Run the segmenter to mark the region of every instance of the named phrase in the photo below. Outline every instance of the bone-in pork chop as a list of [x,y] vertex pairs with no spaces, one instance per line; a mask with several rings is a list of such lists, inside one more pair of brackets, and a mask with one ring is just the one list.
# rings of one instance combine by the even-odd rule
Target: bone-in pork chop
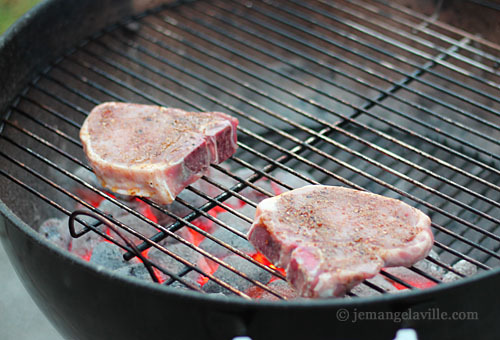
[[178,109],[147,105],[109,102],[99,105],[92,110],[81,128],[80,136],[87,158],[103,186],[119,194],[148,197],[161,204],[170,204],[179,192],[202,176],[207,170],[210,163],[220,163],[235,153],[237,146],[236,128],[239,120],[221,112],[188,112]]
[[275,265],[286,268],[288,281],[305,297],[325,297],[340,296],[365,279],[373,277],[385,266],[410,266],[425,257],[433,246],[433,235],[431,231],[429,217],[419,210],[408,205],[402,201],[378,195],[342,187],[310,185],[264,200],[258,205],[254,222],[248,234],[249,241]]

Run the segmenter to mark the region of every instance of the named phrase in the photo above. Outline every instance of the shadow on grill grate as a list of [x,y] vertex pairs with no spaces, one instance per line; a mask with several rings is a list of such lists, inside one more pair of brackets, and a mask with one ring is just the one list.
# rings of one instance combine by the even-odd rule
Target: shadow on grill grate
[[[500,74],[497,69],[499,47],[433,24],[395,6],[354,0],[334,2],[235,1],[196,2],[140,16],[96,34],[43,71],[15,101],[1,135],[1,154],[7,164],[2,169],[2,198],[8,203],[18,199],[18,184],[38,197],[37,201],[16,204],[27,223],[35,225],[52,241],[99,265],[150,280],[150,274],[163,284],[210,293],[235,294],[245,298],[295,298],[293,291],[285,284],[283,271],[269,264],[255,252],[245,237],[257,204],[262,199],[308,183],[343,185],[401,199],[431,215],[436,240],[433,254],[409,270],[384,270],[381,276],[365,282],[349,296],[377,294],[424,287],[498,267],[500,192],[498,185],[500,99],[498,95]],[[183,192],[171,206],[160,206],[146,199],[116,197],[102,190],[85,162],[78,136],[80,125],[93,106],[109,100],[155,104],[193,110],[217,110],[230,113],[240,120],[238,152],[222,165],[213,165],[209,174]],[[79,216],[79,229],[92,228],[84,236],[72,240],[66,237],[68,216],[76,209],[91,211],[111,221],[103,224],[91,218]],[[138,247],[133,249],[108,227],[111,222]],[[151,273],[132,257],[141,253]]]

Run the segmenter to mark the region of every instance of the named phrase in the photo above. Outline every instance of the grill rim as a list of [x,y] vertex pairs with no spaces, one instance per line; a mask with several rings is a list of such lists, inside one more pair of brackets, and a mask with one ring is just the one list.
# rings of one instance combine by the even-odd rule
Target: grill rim
[[[30,236],[37,242],[46,246],[49,242],[40,237],[40,235],[24,222],[16,215],[0,200],[0,212],[9,219],[12,223]],[[430,293],[440,289],[446,289],[478,280],[481,280],[483,276],[487,277],[496,275],[500,268],[495,268],[486,273],[482,273],[469,277],[463,278],[457,282],[449,283],[445,285],[437,285],[445,287],[434,287],[424,290]],[[344,301],[347,299],[334,299],[336,300],[324,301],[309,301],[305,303],[302,301],[287,301],[281,302],[291,306],[296,304],[299,306],[308,305],[321,305],[325,304],[334,306],[339,305],[356,305],[355,303]],[[27,15],[22,21],[17,23],[5,36],[0,39],[0,50],[5,41],[20,38],[16,28],[24,25],[29,26],[30,21],[34,21]],[[58,0],[50,0],[43,4],[38,8],[32,10],[34,17],[43,11],[41,9],[48,8],[55,3],[62,2]],[[387,300],[387,297],[383,298],[380,296],[357,298],[352,301],[371,303],[372,300]],[[415,292],[406,291],[400,294],[383,294],[386,295],[402,295],[401,300],[417,294],[422,296],[424,291],[415,290]],[[276,305],[275,301],[271,302],[265,301],[253,301],[260,305]],[[119,277],[133,283],[137,283],[137,279]],[[231,296],[226,299],[237,299],[237,301],[247,303],[238,297]],[[67,256],[67,253],[59,249],[58,250],[59,255]],[[193,292],[183,292],[189,295],[194,293],[198,298],[201,295]],[[332,302],[341,300],[341,303],[332,303]],[[86,262],[80,259],[77,263]],[[53,250],[53,245],[48,246]],[[179,295],[179,289],[175,292]],[[399,298],[395,296],[389,299]],[[34,234],[26,231],[31,230]],[[182,2],[192,2],[190,1],[179,1]],[[8,113],[4,116],[9,116]],[[151,284],[147,283],[148,287]],[[33,74],[32,72],[27,74]],[[116,275],[110,275],[113,277]]]
[[[105,3],[88,0],[79,1],[72,6],[68,6],[64,0],[47,0],[39,3],[23,15],[0,36],[0,73],[5,77],[0,84],[0,109],[5,110],[28,83],[33,76],[63,52],[74,46],[75,41],[80,41],[89,35],[89,32],[94,32],[128,17],[154,9],[166,8],[194,0],[150,0],[146,2],[138,0],[105,0]],[[114,7],[114,11],[107,12],[100,10],[100,6]],[[93,13],[93,18],[82,20],[82,13]],[[61,19],[60,12],[64,12],[66,16]],[[56,42],[47,47],[47,41]],[[50,39],[55,35],[59,39]],[[0,133],[4,125],[0,124]],[[46,30],[48,26],[52,30]],[[28,43],[23,42],[24,38]]]

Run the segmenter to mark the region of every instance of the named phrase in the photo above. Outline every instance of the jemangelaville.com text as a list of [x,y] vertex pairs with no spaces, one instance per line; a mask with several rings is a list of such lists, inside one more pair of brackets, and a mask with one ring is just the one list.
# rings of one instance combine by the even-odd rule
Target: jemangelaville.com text
[[336,314],[338,321],[349,321],[353,323],[360,321],[371,320],[391,320],[396,323],[398,323],[404,320],[437,320],[435,321],[444,320],[478,320],[479,318],[478,312],[470,311],[457,311],[453,312],[441,311],[437,308],[430,308],[425,311],[415,311],[410,308],[408,310],[400,312],[384,311],[359,311],[356,309],[349,311],[346,309],[339,309]]

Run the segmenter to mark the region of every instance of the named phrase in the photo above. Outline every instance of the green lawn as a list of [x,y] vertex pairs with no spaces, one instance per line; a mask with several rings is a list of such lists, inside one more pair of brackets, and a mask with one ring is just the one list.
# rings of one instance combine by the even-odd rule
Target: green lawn
[[0,0],[0,35],[22,15],[41,0]]

